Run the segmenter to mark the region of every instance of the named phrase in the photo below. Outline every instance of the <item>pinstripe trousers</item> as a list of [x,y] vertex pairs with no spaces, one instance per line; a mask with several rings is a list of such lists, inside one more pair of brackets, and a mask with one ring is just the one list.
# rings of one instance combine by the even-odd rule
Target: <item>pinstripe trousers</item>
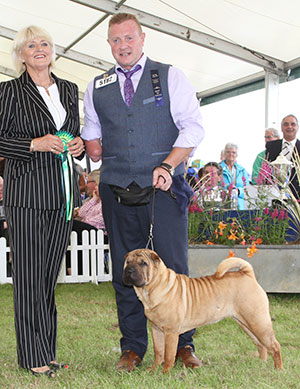
[[62,260],[68,244],[73,221],[66,223],[66,215],[60,210],[40,210],[17,207],[6,207],[6,215],[8,224],[10,244],[13,255],[13,267],[12,271],[14,292],[15,327],[16,331],[18,363],[22,368],[29,368],[49,365],[49,361],[56,360],[57,324],[57,312],[55,302],[55,289]]

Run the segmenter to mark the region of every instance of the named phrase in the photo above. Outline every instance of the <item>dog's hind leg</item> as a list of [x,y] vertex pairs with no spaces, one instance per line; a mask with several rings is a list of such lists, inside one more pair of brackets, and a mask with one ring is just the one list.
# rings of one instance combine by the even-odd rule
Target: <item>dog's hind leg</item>
[[154,349],[155,359],[153,364],[150,370],[156,370],[159,365],[164,361],[165,340],[165,336],[162,330],[157,327],[156,325],[151,322],[152,332],[153,343]]
[[245,323],[236,317],[234,318],[241,327],[250,337],[258,347],[259,354],[262,360],[267,360],[267,351],[271,354],[273,358],[275,368],[281,369],[283,367],[279,342],[276,340],[272,326],[271,320],[263,326],[258,322],[255,323],[255,332],[253,329],[254,326],[252,326],[248,323]]
[[265,361],[267,358],[267,350],[257,338],[243,322],[238,319],[239,318],[234,317],[234,319],[244,331],[252,340],[255,344],[257,346],[260,358]]
[[272,326],[271,320],[270,323],[267,327],[263,328],[256,329],[255,331],[255,335],[260,341],[267,350],[272,356],[274,361],[274,364],[275,368],[280,369],[283,367],[281,353],[280,349],[281,349],[279,342],[276,340]]

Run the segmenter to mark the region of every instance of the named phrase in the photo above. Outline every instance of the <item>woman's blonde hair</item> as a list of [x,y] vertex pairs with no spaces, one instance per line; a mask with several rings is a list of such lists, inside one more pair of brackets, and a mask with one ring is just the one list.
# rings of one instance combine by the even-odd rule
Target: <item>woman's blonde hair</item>
[[32,25],[24,28],[17,33],[13,42],[12,56],[12,60],[15,68],[18,74],[19,75],[23,73],[26,69],[26,65],[22,61],[20,57],[21,56],[21,52],[24,46],[27,42],[32,40],[38,37],[46,40],[49,44],[52,50],[52,57],[51,62],[49,66],[50,70],[54,67],[55,59],[55,46],[51,36],[48,32],[40,27]]

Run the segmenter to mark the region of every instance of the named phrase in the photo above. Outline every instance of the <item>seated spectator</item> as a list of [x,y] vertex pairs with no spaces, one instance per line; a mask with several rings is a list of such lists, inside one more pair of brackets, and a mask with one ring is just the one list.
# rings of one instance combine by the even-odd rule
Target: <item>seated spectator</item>
[[86,186],[86,191],[88,198],[84,202],[82,206],[74,211],[73,230],[76,230],[77,226],[83,224],[88,225],[86,229],[100,229],[105,230],[105,227],[102,212],[102,203],[100,199],[98,186],[99,186],[100,173],[99,169],[91,172],[88,176]]
[[200,181],[199,191],[201,199],[204,204],[208,202],[211,203],[216,203],[216,206],[219,206],[225,200],[226,196],[222,186],[223,182],[222,178],[223,174],[223,168],[219,163],[215,162],[208,162],[202,169],[201,176],[199,177]]
[[[251,183],[255,185],[257,184],[257,181],[262,164],[265,158],[265,150],[263,150],[257,155],[252,168],[252,178]],[[265,143],[275,140],[280,139],[280,135],[278,130],[274,128],[267,128],[265,131],[265,137],[264,135]]]
[[[75,209],[74,214],[73,226],[72,230],[77,232],[78,240],[78,244],[81,245],[82,243],[82,232],[85,230],[89,231],[102,229],[106,234],[103,216],[102,213],[102,203],[99,194],[99,188],[100,173],[99,169],[97,169],[88,174],[86,186],[86,192],[88,197],[80,208]],[[82,260],[78,256],[78,274],[82,274]],[[70,260],[68,254],[67,259],[67,264],[68,274],[70,274]],[[104,240],[107,244],[107,235]]]
[[249,180],[247,170],[237,163],[236,160],[238,153],[238,145],[231,143],[227,143],[224,150],[225,152],[225,159],[221,163],[223,170],[223,179],[225,186],[233,195],[237,192],[237,206],[239,210],[244,210],[244,187],[249,185]]
[[222,166],[216,162],[210,162],[206,164],[205,165],[201,174],[202,187],[207,191],[214,189],[218,189],[220,186],[222,180],[223,170]]

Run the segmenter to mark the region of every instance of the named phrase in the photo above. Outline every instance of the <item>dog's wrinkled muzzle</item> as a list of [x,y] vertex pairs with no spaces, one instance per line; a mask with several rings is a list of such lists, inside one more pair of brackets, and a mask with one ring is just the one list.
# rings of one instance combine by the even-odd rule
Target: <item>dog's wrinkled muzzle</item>
[[145,282],[142,276],[135,266],[127,265],[124,269],[122,278],[123,282],[126,286],[134,286],[141,287],[145,285]]
[[132,266],[127,266],[124,268],[123,275],[122,279],[124,284],[128,286],[132,286],[134,284],[133,282],[136,271],[134,267]]

